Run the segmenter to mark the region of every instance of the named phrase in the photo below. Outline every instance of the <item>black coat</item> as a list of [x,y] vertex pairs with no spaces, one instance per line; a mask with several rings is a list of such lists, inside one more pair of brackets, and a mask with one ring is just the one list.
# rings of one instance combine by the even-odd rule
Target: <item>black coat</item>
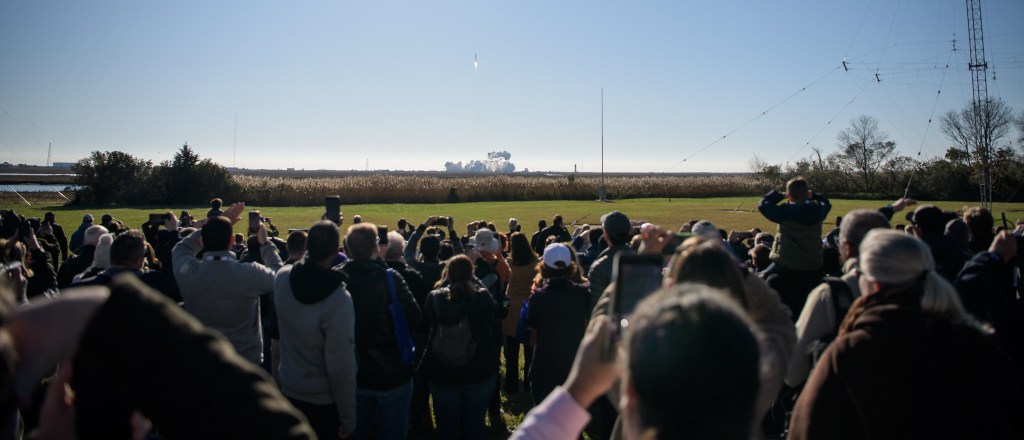
[[929,233],[925,233],[920,238],[930,247],[936,267],[936,271],[950,282],[954,282],[958,274],[970,256],[961,250],[952,238],[941,234]]
[[64,288],[70,286],[73,282],[75,276],[82,273],[92,265],[95,252],[95,245],[85,245],[80,250],[78,254],[64,261],[59,270],[57,276],[57,284],[59,288]]
[[[412,378],[412,366],[402,362],[394,332],[393,321],[388,306],[392,302],[387,281],[387,267],[379,260],[353,259],[333,268],[344,273],[348,276],[347,288],[352,297],[356,317],[355,334],[359,368],[357,375],[357,384],[359,388],[379,390],[390,390],[402,385]],[[421,321],[421,311],[401,274],[395,273],[395,285],[397,297],[402,305],[409,330],[415,330]]]
[[38,249],[31,250],[32,260],[30,267],[32,271],[32,276],[28,278],[27,289],[27,298],[31,300],[36,297],[41,296],[53,297],[58,294],[57,274],[46,252]]

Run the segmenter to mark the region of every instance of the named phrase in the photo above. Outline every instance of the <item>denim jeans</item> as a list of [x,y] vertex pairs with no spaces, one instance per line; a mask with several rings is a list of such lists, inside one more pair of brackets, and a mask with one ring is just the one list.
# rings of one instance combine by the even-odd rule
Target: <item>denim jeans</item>
[[464,385],[443,385],[433,382],[429,383],[437,425],[436,432],[438,439],[484,439],[486,434],[485,425],[485,416],[490,398],[497,385],[497,374],[477,383]]
[[411,379],[404,384],[390,390],[376,390],[360,388],[356,390],[356,401],[357,423],[356,430],[353,434],[354,440],[362,440],[368,438],[375,413],[379,412],[379,440],[404,440],[407,436],[413,385]]

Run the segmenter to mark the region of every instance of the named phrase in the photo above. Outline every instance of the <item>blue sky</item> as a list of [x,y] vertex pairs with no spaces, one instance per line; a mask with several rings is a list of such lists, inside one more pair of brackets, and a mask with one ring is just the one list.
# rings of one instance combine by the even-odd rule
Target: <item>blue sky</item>
[[[519,170],[600,171],[601,91],[604,87],[605,170],[652,172],[746,171],[751,156],[782,164],[809,155],[813,146],[827,153],[837,150],[835,134],[860,114],[874,115],[904,155],[940,156],[949,144],[938,130],[941,113],[965,106],[970,98],[965,4],[963,0],[714,2],[642,1],[399,2],[395,1],[179,1],[175,2],[10,0],[0,5],[0,162],[43,164],[52,138],[55,162],[72,162],[95,150],[121,150],[157,162],[167,159],[187,140],[200,154],[226,165],[253,168],[366,169],[441,170],[445,162],[484,159],[488,151],[507,150]],[[983,2],[990,95],[1005,100],[1019,115],[1024,105],[1024,0],[987,0]]]

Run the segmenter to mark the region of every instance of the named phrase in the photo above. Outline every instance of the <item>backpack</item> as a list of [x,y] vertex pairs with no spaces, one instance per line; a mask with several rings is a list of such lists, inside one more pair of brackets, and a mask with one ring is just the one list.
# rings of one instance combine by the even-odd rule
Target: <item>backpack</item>
[[433,360],[447,366],[460,367],[469,363],[474,356],[479,340],[473,337],[468,316],[455,323],[446,325],[437,324],[433,326],[430,343],[431,347],[430,352]]
[[[812,368],[816,364],[832,341],[838,336],[838,329],[854,300],[852,291],[845,281],[837,277],[825,277],[822,281],[829,285],[831,301],[836,318],[836,328],[827,335],[812,342],[809,346],[805,354],[810,357]],[[783,384],[782,390],[768,413],[762,421],[762,428],[766,438],[785,438],[789,428],[788,424],[797,400],[803,388],[804,384],[793,387]]]
[[839,277],[826,277],[822,280],[829,285],[834,314],[836,318],[836,327],[828,334],[812,342],[808,347],[806,354],[810,357],[812,366],[816,365],[825,350],[838,335],[838,329],[854,300],[852,291],[847,283]]

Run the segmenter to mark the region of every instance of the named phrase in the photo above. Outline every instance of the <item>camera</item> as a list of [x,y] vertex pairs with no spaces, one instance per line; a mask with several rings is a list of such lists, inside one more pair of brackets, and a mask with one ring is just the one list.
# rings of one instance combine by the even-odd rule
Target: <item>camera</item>
[[442,216],[438,216],[434,223],[434,225],[439,226],[445,226],[445,227],[449,226],[449,224],[448,217]]
[[179,219],[179,223],[181,227],[193,227],[193,218],[187,210],[182,210]]
[[149,222],[150,226],[157,227],[164,224],[168,217],[167,213],[150,213],[149,216]]

